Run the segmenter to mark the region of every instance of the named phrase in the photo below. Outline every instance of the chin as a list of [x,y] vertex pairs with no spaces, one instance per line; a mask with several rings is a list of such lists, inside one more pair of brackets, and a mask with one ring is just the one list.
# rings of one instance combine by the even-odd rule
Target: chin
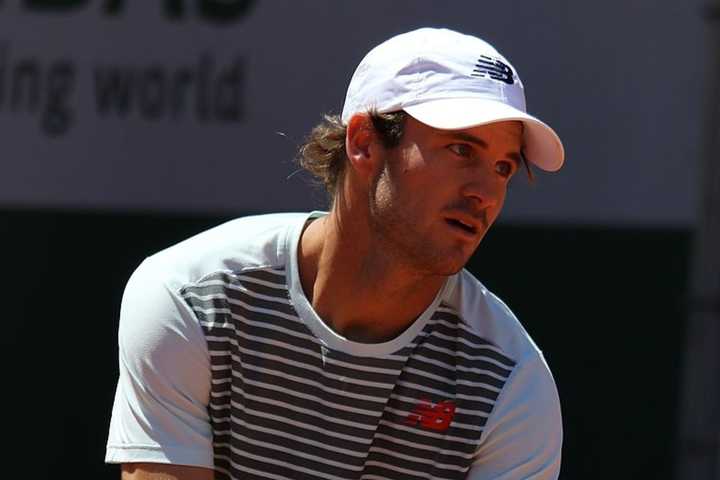
[[459,264],[453,265],[446,268],[443,274],[443,275],[448,276],[456,274],[462,270],[468,262],[466,261]]
[[460,258],[455,254],[456,258],[452,258],[454,255],[447,255],[436,259],[432,262],[428,262],[426,265],[428,272],[433,275],[444,276],[451,276],[461,271],[465,266],[469,260],[469,258],[464,256]]

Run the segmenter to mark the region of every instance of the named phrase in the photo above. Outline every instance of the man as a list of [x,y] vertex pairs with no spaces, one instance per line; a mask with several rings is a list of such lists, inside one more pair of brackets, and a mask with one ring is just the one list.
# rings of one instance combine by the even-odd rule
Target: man
[[479,39],[443,29],[421,29],[391,38],[371,51],[360,64],[351,80],[341,118],[326,117],[301,149],[302,163],[323,181],[333,197],[329,213],[264,215],[233,220],[147,258],[131,277],[123,299],[120,326],[120,373],[105,461],[123,464],[124,479],[503,479],[556,479],[559,471],[562,430],[557,389],[541,353],[508,308],[463,268],[501,210],[509,181],[528,161],[546,170],[557,170],[563,162],[563,147],[552,129],[525,112],[523,88],[514,68],[493,47]]

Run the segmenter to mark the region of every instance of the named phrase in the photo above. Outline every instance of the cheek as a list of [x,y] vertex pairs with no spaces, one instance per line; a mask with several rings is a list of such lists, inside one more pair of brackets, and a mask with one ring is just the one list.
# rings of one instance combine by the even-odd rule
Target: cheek
[[422,229],[424,224],[432,217],[431,212],[440,208],[443,199],[438,195],[438,191],[411,181],[411,178],[395,178],[391,180],[389,176],[383,175],[378,180],[372,200],[372,207],[377,218],[382,218],[385,223],[396,225],[404,225],[406,229]]
[[387,171],[384,170],[379,172],[372,185],[369,196],[370,209],[376,215],[385,216],[395,208],[398,203],[399,197],[397,185],[391,179]]
[[393,210],[398,215],[417,223],[424,223],[423,217],[429,216],[429,212],[442,209],[456,198],[461,178],[456,171],[449,169],[443,158],[432,158],[439,161],[430,161],[418,151],[410,149],[403,152],[403,154],[389,159],[384,168],[379,174],[373,186],[373,200],[377,211],[384,211]]
[[496,219],[499,216],[504,204],[507,192],[507,188],[503,187],[501,191],[500,191],[498,195],[497,202],[492,210],[492,220]]

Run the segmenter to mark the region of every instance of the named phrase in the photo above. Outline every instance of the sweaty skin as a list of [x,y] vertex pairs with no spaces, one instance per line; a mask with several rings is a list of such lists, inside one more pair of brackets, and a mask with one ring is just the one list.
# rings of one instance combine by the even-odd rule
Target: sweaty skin
[[391,150],[383,148],[365,115],[355,115],[349,123],[346,144],[349,162],[335,201],[328,216],[310,223],[302,235],[298,252],[301,281],[306,295],[321,318],[338,333],[352,340],[372,343],[386,341],[398,335],[428,307],[448,276],[457,272],[464,266],[502,209],[509,180],[519,168],[522,131],[522,123],[510,121],[453,131],[435,129],[408,117],[401,145]]

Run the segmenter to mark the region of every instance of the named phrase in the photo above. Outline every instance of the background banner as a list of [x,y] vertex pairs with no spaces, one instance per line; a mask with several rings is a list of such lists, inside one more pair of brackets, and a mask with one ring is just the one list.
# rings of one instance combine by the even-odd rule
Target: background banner
[[515,63],[526,86],[529,109],[557,130],[567,147],[567,165],[558,175],[540,175],[533,186],[520,176],[514,182],[502,219],[509,222],[635,224],[687,226],[694,222],[701,133],[706,49],[699,0],[688,2],[611,0],[594,5],[566,1],[440,2],[425,0],[382,2],[207,0],[124,1],[120,0],[7,0],[0,3],[0,127],[3,153],[0,180],[0,207],[119,210],[227,214],[238,212],[312,209],[323,205],[323,193],[308,194],[308,177],[293,164],[296,146],[324,112],[340,112],[348,80],[365,51],[390,35],[423,25],[447,26],[486,38]]

